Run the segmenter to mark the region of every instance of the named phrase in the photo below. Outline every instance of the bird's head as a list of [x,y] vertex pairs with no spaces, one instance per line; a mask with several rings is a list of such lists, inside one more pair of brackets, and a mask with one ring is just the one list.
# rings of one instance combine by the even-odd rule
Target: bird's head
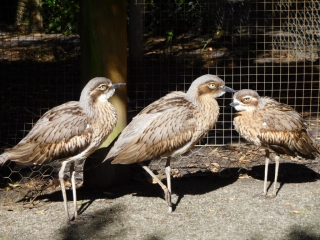
[[100,103],[107,102],[109,98],[113,96],[115,89],[121,86],[125,85],[125,83],[121,83],[113,84],[110,79],[102,77],[97,77],[92,79],[86,84],[86,85],[82,91],[80,99],[80,105],[81,103],[85,104],[89,102],[93,103],[100,102]]
[[227,92],[235,93],[234,92],[236,91],[231,88],[226,86],[225,87],[225,82],[217,76],[215,75],[206,74],[194,80],[189,89],[187,93],[187,94],[191,99],[195,99],[200,98],[203,96],[211,96],[214,98],[221,96]]
[[256,91],[249,89],[242,89],[244,90],[237,91],[233,96],[233,102],[229,105],[233,107],[238,111],[251,111],[255,110],[259,102],[260,97]]

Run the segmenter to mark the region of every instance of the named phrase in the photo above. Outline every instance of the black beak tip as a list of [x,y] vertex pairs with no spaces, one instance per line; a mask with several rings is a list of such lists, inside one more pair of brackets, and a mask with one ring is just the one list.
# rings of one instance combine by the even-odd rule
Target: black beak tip
[[225,92],[235,93],[236,91],[233,89],[229,87],[225,86],[223,88]]
[[115,89],[120,87],[126,85],[126,83],[115,83],[117,84],[113,84],[112,87],[113,88]]
[[236,91],[234,89],[230,88],[229,89],[231,93],[235,93]]

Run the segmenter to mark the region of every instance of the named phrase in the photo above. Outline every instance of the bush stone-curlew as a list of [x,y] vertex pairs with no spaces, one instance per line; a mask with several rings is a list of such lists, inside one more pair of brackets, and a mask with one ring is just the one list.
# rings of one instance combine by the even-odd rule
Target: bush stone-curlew
[[213,128],[218,118],[219,112],[219,106],[215,98],[221,96],[226,92],[235,92],[234,90],[226,86],[224,81],[215,75],[206,74],[196,79],[191,85],[187,92],[172,92],[147,106],[138,114],[122,132],[104,160],[113,160],[112,164],[124,164],[139,163],[162,156],[168,157],[165,170],[167,178],[167,187],[157,178],[147,166],[142,165],[145,170],[154,178],[164,191],[166,200],[169,206],[169,212],[172,212],[171,193],[170,162],[171,157],[183,154],[193,147],[199,140],[203,138],[208,131]]
[[266,146],[266,154],[265,171],[263,195],[267,195],[267,181],[269,158],[269,149],[271,149],[277,153],[275,160],[276,165],[275,172],[274,186],[272,196],[276,197],[276,189],[279,165],[280,154],[285,154],[309,158],[313,158],[319,154],[319,152],[310,137],[308,131],[307,124],[299,113],[286,104],[280,103],[269,97],[260,97],[257,92],[249,89],[244,89],[235,93],[233,97],[233,101],[230,105],[238,111],[235,116],[233,121],[236,131],[246,140],[253,143],[258,146]]
[[71,162],[70,170],[74,204],[74,211],[75,219],[77,216],[77,207],[76,192],[74,170],[74,161],[85,159],[103,143],[112,131],[117,121],[117,114],[115,109],[108,99],[114,94],[115,89],[125,84],[122,83],[113,84],[108,78],[98,77],[89,81],[82,91],[79,101],[71,101],[53,108],[45,113],[36,123],[29,133],[17,145],[12,148],[6,149],[0,157],[0,165],[4,164],[8,159],[22,165],[28,165],[33,164],[37,165],[46,164],[55,161],[61,161],[62,165],[59,174],[59,178],[62,191],[67,222],[70,223],[64,179],[64,170],[67,163]]

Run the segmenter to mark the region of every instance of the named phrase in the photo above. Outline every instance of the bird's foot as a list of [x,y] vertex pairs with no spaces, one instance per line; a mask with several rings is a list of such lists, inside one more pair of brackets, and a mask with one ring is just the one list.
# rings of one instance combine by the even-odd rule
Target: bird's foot
[[69,225],[76,225],[80,223],[81,222],[75,221],[70,221]]
[[77,211],[75,211],[73,219],[74,217],[75,221],[79,216]]
[[268,194],[264,192],[261,194],[257,194],[253,196],[258,197],[259,197],[267,199],[271,199],[276,197],[277,196],[273,194],[269,194],[268,196]]
[[272,199],[276,197],[276,194],[271,194],[264,196],[269,199]]
[[75,219],[76,220],[81,220],[79,221],[87,219],[92,219],[95,217],[93,215],[89,214],[80,214],[82,215],[78,215]]
[[77,216],[72,218],[70,222],[69,220],[69,225],[75,225],[80,224],[86,221],[88,220],[86,219],[93,219],[94,217],[93,215],[87,214],[80,214],[82,215],[77,215]]
[[261,193],[257,193],[253,195],[254,197],[261,198],[265,198],[267,195],[267,193],[265,192]]

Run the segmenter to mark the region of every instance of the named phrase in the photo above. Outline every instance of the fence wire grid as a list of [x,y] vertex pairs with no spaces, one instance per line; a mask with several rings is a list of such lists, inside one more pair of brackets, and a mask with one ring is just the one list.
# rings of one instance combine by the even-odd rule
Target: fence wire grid
[[[217,75],[226,81],[226,85],[238,90],[245,88],[250,88],[258,91],[260,95],[270,96],[293,107],[305,117],[311,129],[313,139],[319,143],[320,136],[319,129],[320,95],[319,69],[320,5],[319,1],[255,1],[237,0],[159,1],[136,0],[128,2],[128,121],[147,105],[171,91],[186,91],[194,79],[206,73]],[[0,22],[0,58],[1,82],[0,91],[2,100],[0,122],[1,149],[13,146],[23,138],[42,114],[49,109],[70,100],[77,100],[80,95],[80,38],[76,33],[79,26],[79,16],[65,19],[58,25],[49,24],[56,15],[56,10],[42,4],[40,0],[23,0],[15,9],[9,4],[2,8]],[[220,116],[216,125],[190,154],[177,160],[176,167],[182,176],[181,169],[191,168],[196,156],[202,155],[202,163],[196,169],[218,172],[230,167],[251,167],[261,163],[260,156],[245,164],[241,149],[234,154],[224,155],[229,152],[224,146],[241,146],[242,140],[232,126],[233,110],[228,106],[231,102],[231,95],[227,94],[217,100],[220,106]],[[8,163],[0,172],[5,181],[26,181],[39,173],[48,178],[57,173],[58,165],[32,167],[28,172]],[[38,14],[41,18],[30,19],[33,4],[41,7]],[[164,167],[161,160],[154,160],[150,166],[156,171]],[[78,167],[78,173],[82,171],[82,162]],[[231,155],[239,157],[233,161]],[[61,4],[66,1],[60,0]]]

